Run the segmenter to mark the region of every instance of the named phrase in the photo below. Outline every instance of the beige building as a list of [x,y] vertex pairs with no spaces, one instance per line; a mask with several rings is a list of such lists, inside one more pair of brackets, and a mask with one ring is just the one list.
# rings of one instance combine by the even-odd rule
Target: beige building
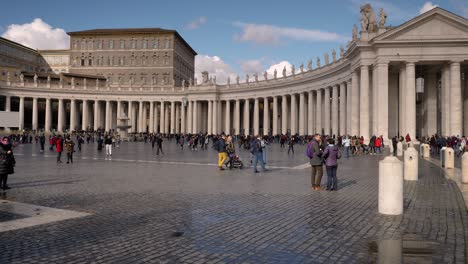
[[[386,27],[386,15],[377,16],[367,4],[361,11],[361,29],[353,27],[352,40],[346,48],[337,49],[315,61],[306,62],[306,66],[300,65],[290,77],[280,73],[271,78],[261,73],[243,84],[236,80],[220,85],[205,73],[200,85],[188,80],[193,74],[193,52],[175,32],[149,32],[118,34],[97,30],[94,35],[85,32],[72,33],[69,73],[58,75],[58,79],[35,76],[23,78],[0,79],[0,94],[4,96],[4,110],[19,111],[19,128],[52,130],[113,129],[121,130],[127,124],[130,132],[191,133],[199,132],[241,134],[290,134],[309,135],[317,132],[332,135],[362,135],[367,141],[372,134],[382,135],[386,138],[409,133],[412,138],[438,133],[444,135],[468,135],[468,20],[441,8],[435,8],[396,27]],[[174,83],[163,81],[166,74],[178,80]],[[171,65],[177,66],[184,65],[185,70],[171,70]],[[157,63],[148,64],[153,55]],[[186,79],[185,87],[176,84]],[[30,62],[31,67],[39,67],[38,63]],[[157,40],[157,48],[151,49]],[[165,64],[166,51],[168,60]]]

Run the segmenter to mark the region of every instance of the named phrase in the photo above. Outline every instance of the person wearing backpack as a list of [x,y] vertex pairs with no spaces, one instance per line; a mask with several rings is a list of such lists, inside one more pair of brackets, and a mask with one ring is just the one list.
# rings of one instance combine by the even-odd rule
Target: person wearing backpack
[[218,153],[218,166],[219,170],[224,170],[223,166],[225,163],[227,159],[226,144],[225,139],[226,141],[226,138],[224,134],[223,134],[221,138],[217,141],[216,149]]
[[266,171],[265,166],[265,164],[263,160],[263,153],[262,155],[263,150],[261,144],[261,138],[260,136],[256,136],[258,137],[253,139],[250,147],[250,151],[253,156],[253,161],[254,173],[258,173],[257,166],[257,165],[259,161],[262,169],[262,173]]
[[327,189],[325,190],[332,191],[336,191],[337,189],[337,178],[336,174],[338,165],[337,160],[341,158],[341,154],[338,147],[333,143],[335,143],[333,139],[329,139],[328,141],[328,145],[325,149],[323,155],[325,162],[327,173]]
[[314,136],[308,144],[307,149],[307,155],[310,161],[311,167],[311,179],[312,189],[315,190],[321,190],[321,181],[323,174],[323,170],[322,163],[323,165],[322,155],[323,153],[320,147],[320,138],[321,140],[320,134],[315,134]]

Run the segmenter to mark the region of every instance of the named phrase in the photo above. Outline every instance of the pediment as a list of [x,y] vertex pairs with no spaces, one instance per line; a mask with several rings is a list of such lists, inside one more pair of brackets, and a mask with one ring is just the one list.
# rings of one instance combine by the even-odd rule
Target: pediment
[[468,40],[468,21],[463,18],[437,7],[436,10],[432,10],[409,21],[383,34],[376,37],[374,41],[410,41],[425,40],[423,41],[432,40]]

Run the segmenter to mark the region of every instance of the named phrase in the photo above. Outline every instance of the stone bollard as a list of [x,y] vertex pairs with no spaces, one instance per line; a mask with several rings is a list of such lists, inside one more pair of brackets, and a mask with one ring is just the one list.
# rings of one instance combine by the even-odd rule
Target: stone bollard
[[396,157],[392,156],[388,156],[379,162],[379,194],[378,207],[379,213],[389,215],[401,215],[403,212],[403,163]]
[[462,183],[468,183],[468,152],[465,152],[462,156],[462,162],[461,166],[462,170]]
[[444,168],[445,166],[445,150],[448,148],[446,147],[442,147],[440,151],[440,157],[441,167]]
[[445,149],[445,156],[444,154],[445,159],[444,164],[446,169],[453,169],[454,167],[454,150],[451,148],[449,147]]
[[378,243],[378,262],[376,263],[383,264],[396,264],[403,263],[403,256],[402,254],[403,250],[403,246],[402,239],[388,239],[386,240],[380,240]]
[[399,157],[403,156],[403,144],[402,142],[398,142],[397,145],[397,156]]
[[427,144],[421,144],[420,149],[420,153],[421,151],[420,155],[424,158],[430,158],[430,146]]
[[409,147],[404,153],[404,180],[413,181],[417,181],[418,179],[418,153],[416,149],[412,147]]

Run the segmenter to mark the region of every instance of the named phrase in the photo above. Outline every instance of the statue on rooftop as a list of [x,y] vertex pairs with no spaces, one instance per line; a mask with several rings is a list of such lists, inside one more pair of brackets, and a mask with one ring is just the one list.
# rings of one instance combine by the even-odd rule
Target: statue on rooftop
[[387,15],[382,7],[381,9],[380,7],[379,16],[379,28],[384,28],[385,26],[386,21],[387,17]]
[[357,41],[357,39],[358,29],[356,24],[353,25],[352,36],[352,41]]
[[237,75],[236,78],[236,84],[239,85],[240,79],[239,75]]
[[265,82],[267,79],[268,81],[268,74],[266,70],[263,75],[264,77]]
[[277,71],[275,68],[274,73],[274,79],[277,79]]
[[318,68],[322,67],[321,66],[320,58],[318,56],[317,58],[317,62],[316,60],[317,68]]
[[326,65],[330,64],[329,63],[329,54],[327,53],[326,52],[324,56],[325,64]]
[[295,67],[293,64],[291,67],[291,71],[292,75],[295,75]]
[[344,55],[345,51],[343,46],[341,44],[340,49],[340,58],[344,58]]
[[227,79],[227,84],[229,87],[230,83],[230,76],[228,76]]
[[311,71],[312,69],[312,61],[313,60],[309,59],[307,67],[308,71]]
[[256,83],[257,81],[258,83],[258,74],[257,73],[253,73],[255,74],[253,75]]
[[335,62],[336,60],[336,52],[334,48],[332,50],[332,62]]
[[375,15],[373,10],[370,4],[366,4],[361,6],[361,11],[360,9],[361,17],[361,30],[363,31],[372,32],[376,32],[377,30],[377,23]]
[[286,67],[284,66],[282,73],[283,78],[287,77],[286,76]]
[[304,66],[303,62],[300,66],[300,72],[303,73],[304,71]]

